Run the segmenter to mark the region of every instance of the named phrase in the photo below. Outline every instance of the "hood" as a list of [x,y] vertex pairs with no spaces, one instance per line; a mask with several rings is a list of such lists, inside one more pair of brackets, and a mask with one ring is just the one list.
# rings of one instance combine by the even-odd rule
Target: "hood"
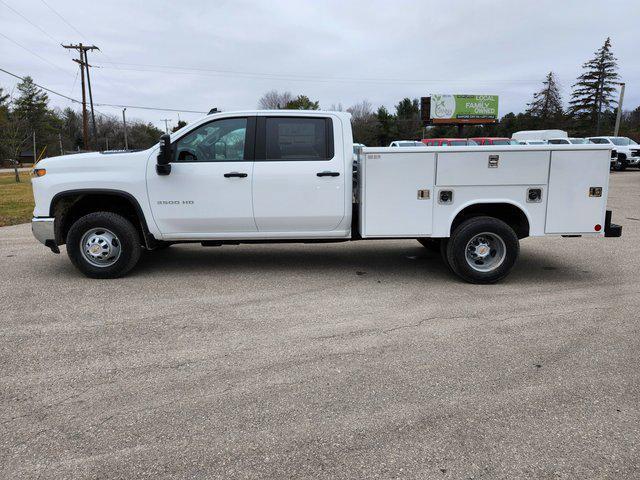
[[50,157],[40,160],[37,164],[38,167],[45,168],[65,167],[75,165],[86,165],[88,162],[94,165],[97,163],[103,164],[118,163],[123,160],[129,160],[133,161],[141,157],[141,150],[133,151],[117,151],[95,152],[89,152],[64,155],[54,157]]

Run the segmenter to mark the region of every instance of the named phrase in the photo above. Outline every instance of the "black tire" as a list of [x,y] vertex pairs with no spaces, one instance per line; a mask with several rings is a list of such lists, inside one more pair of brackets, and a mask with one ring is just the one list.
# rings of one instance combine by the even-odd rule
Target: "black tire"
[[440,252],[440,248],[441,240],[443,239],[437,238],[417,238],[418,242],[428,250],[432,252],[436,252],[436,253]]
[[[503,221],[492,217],[475,217],[465,221],[456,228],[450,238],[446,248],[447,261],[453,272],[467,282],[477,284],[488,284],[495,283],[506,277],[514,265],[519,253],[519,240],[513,229]],[[496,248],[490,247],[488,256],[484,259],[478,258],[474,263],[478,266],[472,267],[467,259],[467,248],[472,240],[478,236],[482,237],[483,233],[495,240]],[[490,266],[491,262],[497,262],[494,268]],[[487,268],[487,271],[479,271],[480,268]],[[502,249],[502,255],[497,251]]]
[[[128,273],[137,263],[141,255],[142,248],[138,232],[132,223],[122,216],[111,212],[94,212],[81,217],[73,223],[67,234],[66,245],[68,255],[73,264],[85,275],[91,278],[97,278],[104,279],[121,277]],[[118,249],[119,254],[113,263],[100,266],[95,265],[85,258],[81,245],[84,236],[95,229],[97,236],[103,235],[105,231],[112,233],[115,237],[115,241],[112,240],[110,246]]]
[[622,155],[621,157],[619,154],[615,169],[618,171],[625,171],[628,166],[628,162],[626,158],[626,156]]
[[448,245],[450,241],[450,238],[444,238],[441,243],[440,246],[440,255],[443,262],[447,267],[450,272],[456,274],[454,275],[458,275],[458,274],[454,269],[454,268],[449,261],[447,253],[448,249]]

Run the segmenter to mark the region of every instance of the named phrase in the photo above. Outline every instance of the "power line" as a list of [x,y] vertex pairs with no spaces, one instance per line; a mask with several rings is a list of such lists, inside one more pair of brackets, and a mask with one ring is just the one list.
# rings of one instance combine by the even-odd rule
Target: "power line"
[[38,25],[33,22],[27,17],[22,14],[9,5],[3,0],[0,0],[0,2],[14,13],[30,24],[41,32],[57,44],[60,43],[51,35],[45,30]]
[[79,72],[80,71],[76,71],[76,73],[73,84],[72,83],[72,88],[69,95],[72,95],[76,85]]
[[[163,108],[120,104],[98,103],[94,103],[95,106],[136,109],[158,111],[163,111],[183,113],[189,113],[206,114],[209,112],[183,109]],[[80,104],[83,103],[79,100],[63,94],[33,82],[38,87],[48,92],[71,101],[71,102]],[[25,77],[20,76],[4,69],[0,67],[0,71],[20,80],[25,81]]]
[[209,111],[200,111],[180,109],[162,108],[151,107],[143,106],[139,106],[120,104],[115,104],[95,103],[96,106],[101,106],[123,108],[127,108],[147,110],[160,111],[174,112],[183,113],[188,113],[207,114]]
[[13,43],[19,47],[30,53],[46,63],[63,72],[66,74],[71,74],[67,71],[38,54],[30,49],[10,38],[4,34],[5,33],[0,32],[0,36],[1,36]]
[[59,18],[72,29],[84,39],[85,36],[76,28],[69,22],[60,14],[48,4],[45,0],[41,0],[41,2]]
[[[250,78],[258,78],[318,82],[341,82],[397,83],[469,83],[468,79],[435,79],[403,78],[343,77],[323,77],[318,75],[300,74],[288,74],[244,71],[224,70],[202,67],[194,67],[170,65],[105,62],[112,65],[99,65],[98,68],[116,68],[120,70],[125,70],[143,72],[174,73],[199,74],[206,76],[242,76]],[[511,83],[532,84],[538,84],[540,79],[515,79],[513,80],[477,80],[470,83],[483,84],[507,84]],[[121,68],[121,66],[142,67],[142,69],[130,68]],[[166,70],[177,70],[180,72],[170,72]],[[207,75],[208,72],[215,75]]]
[[[34,85],[41,89],[53,94],[69,100],[74,103],[82,103],[79,101],[69,96],[65,95],[33,82]],[[7,74],[20,80],[25,81],[25,78],[1,68],[0,67],[0,71],[1,71]]]

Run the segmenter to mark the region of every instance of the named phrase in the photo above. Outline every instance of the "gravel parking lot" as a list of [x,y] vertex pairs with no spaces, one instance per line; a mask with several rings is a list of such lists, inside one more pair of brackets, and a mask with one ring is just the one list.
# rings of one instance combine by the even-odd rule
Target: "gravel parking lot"
[[75,271],[64,254],[56,257],[32,238],[29,225],[0,228],[0,479],[178,478],[183,479],[228,478],[640,478],[640,253],[640,171],[612,173],[609,202],[616,223],[624,224],[622,239],[524,239],[520,261],[507,281],[495,286],[469,286],[450,275],[441,260],[414,241],[378,241],[315,245],[252,245],[211,248],[183,245],[147,255],[130,277],[109,281],[88,280]]

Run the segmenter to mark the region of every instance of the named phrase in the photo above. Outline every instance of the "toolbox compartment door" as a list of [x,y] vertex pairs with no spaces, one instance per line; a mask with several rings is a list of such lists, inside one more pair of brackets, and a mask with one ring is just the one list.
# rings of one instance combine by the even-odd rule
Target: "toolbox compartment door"
[[546,184],[548,171],[550,153],[548,150],[524,151],[510,146],[511,150],[502,150],[486,149],[470,151],[455,151],[438,153],[437,166],[437,186],[512,185],[533,185]]
[[429,236],[432,231],[433,199],[434,193],[433,189],[435,172],[435,153],[427,152],[417,152],[395,151],[386,153],[367,153],[361,165],[362,182],[361,199],[360,230],[363,238],[370,237],[400,237],[411,238]]
[[[604,234],[606,203],[608,188],[610,161],[610,154],[608,150],[556,150],[552,151],[549,179],[546,224],[545,232],[549,234],[578,234],[597,233],[595,226],[600,225]],[[592,188],[601,189],[599,197],[598,191],[592,192]]]

